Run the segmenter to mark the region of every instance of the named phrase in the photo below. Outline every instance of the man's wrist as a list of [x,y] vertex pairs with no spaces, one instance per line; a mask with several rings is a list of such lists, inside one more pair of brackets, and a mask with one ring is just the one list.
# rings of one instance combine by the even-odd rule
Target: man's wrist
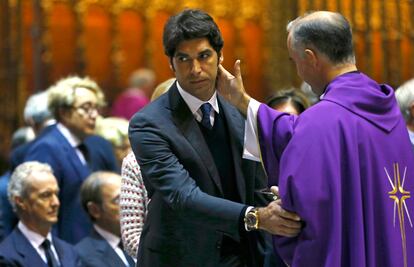
[[258,230],[259,228],[259,221],[258,212],[258,208],[249,207],[246,211],[245,217],[244,218],[245,228],[247,231]]
[[244,93],[239,105],[238,104],[238,108],[242,114],[246,117],[247,116],[248,108],[251,98],[248,94]]

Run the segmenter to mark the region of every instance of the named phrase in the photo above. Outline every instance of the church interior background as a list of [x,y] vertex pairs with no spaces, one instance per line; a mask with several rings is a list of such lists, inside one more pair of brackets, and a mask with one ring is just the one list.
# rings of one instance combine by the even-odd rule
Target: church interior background
[[356,55],[358,68],[380,82],[384,82],[396,87],[414,76],[414,0],[207,0],[5,0],[0,3],[0,170],[4,170],[7,166],[11,135],[19,127],[24,125],[22,114],[26,99],[31,94],[45,89],[58,79],[71,74],[87,75],[95,79],[103,89],[109,105],[126,86],[129,74],[139,67],[150,67],[156,72],[158,83],[173,76],[162,47],[162,34],[163,26],[168,17],[187,7],[204,9],[214,17],[224,35],[224,66],[231,69],[236,59],[241,58],[245,86],[253,97],[263,100],[278,89],[301,85],[294,66],[289,59],[286,47],[286,23],[309,10],[324,10],[339,11],[347,17],[353,26]]

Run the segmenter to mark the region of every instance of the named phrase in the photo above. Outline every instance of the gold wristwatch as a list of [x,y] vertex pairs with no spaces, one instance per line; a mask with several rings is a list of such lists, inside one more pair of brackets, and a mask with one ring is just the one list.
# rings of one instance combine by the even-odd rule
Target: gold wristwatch
[[259,223],[258,208],[252,208],[245,216],[244,221],[246,225],[247,230],[249,231],[254,230],[258,230],[259,228]]

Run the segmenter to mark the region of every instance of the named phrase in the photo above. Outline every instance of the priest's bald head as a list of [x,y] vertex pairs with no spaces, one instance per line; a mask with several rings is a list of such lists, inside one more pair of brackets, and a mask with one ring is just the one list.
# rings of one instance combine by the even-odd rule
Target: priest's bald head
[[326,86],[332,79],[341,74],[349,71],[356,70],[351,28],[349,23],[345,17],[338,13],[323,11],[308,13],[290,22],[287,27],[288,35],[287,44],[290,56],[296,64],[298,75],[304,80],[312,86],[312,90],[318,95],[322,94]]

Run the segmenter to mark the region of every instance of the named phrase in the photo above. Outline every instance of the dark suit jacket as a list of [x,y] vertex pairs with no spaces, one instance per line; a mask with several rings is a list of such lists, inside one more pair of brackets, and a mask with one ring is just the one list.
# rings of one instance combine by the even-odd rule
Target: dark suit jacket
[[2,230],[0,234],[0,241],[8,235],[14,228],[18,220],[9,202],[7,193],[7,189],[9,181],[11,175],[10,171],[8,171],[1,176],[0,177],[0,208],[2,215],[0,219],[0,222]]
[[[84,267],[121,267],[126,266],[110,245],[101,235],[94,230],[92,230],[91,234],[80,241],[75,247],[75,249],[79,255]],[[131,257],[127,256],[127,258],[131,263],[134,267],[133,262]]]
[[[93,170],[109,170],[113,171],[120,172],[120,166],[118,166],[111,144],[103,138],[97,135],[93,135],[87,137],[84,142],[88,149],[88,151],[93,151],[91,154],[91,164],[90,168]],[[55,125],[51,125],[44,128],[40,134],[33,140],[25,144],[19,146],[14,149],[11,153],[11,171],[13,171],[17,166],[25,161],[25,158],[31,146],[44,135],[48,133],[51,130],[55,128]]]
[[230,145],[232,152],[236,178],[236,184],[242,204],[224,199],[219,174],[212,156],[197,122],[174,84],[168,92],[136,114],[131,120],[129,132],[132,148],[141,168],[145,185],[151,199],[138,251],[138,266],[152,267],[163,266],[218,266],[222,237],[226,235],[243,243],[246,258],[251,259],[247,266],[262,266],[263,262],[263,236],[258,232],[245,232],[244,228],[239,232],[241,213],[247,205],[265,205],[265,201],[255,194],[254,190],[267,186],[262,168],[258,163],[242,158],[244,131],[244,119],[236,109],[219,96],[220,112],[224,113],[230,136]]
[[[30,243],[28,239],[24,236],[18,228],[15,228],[7,238],[0,243],[0,266],[4,267],[8,266],[19,267],[47,267],[47,264],[42,260],[40,256]],[[59,257],[61,267],[68,267],[81,266],[80,259],[72,246],[61,240],[53,236],[53,244]]]
[[[93,141],[96,143],[99,138],[101,143],[92,147],[88,147],[91,161],[89,166],[83,165],[76,153],[76,151],[69,143],[59,131],[55,125],[53,128],[34,142],[30,147],[25,157],[25,161],[35,160],[47,163],[52,167],[55,177],[57,178],[60,190],[59,195],[60,202],[59,219],[54,228],[54,233],[60,238],[70,243],[74,244],[84,237],[87,236],[91,229],[91,223],[86,213],[81,206],[79,196],[79,192],[81,184],[92,171],[101,170],[107,170],[116,171],[116,164],[111,145],[105,140],[96,136]],[[115,169],[107,169],[112,166],[108,162],[107,157],[112,155],[113,162],[112,167]],[[102,150],[108,151],[106,155]],[[87,141],[84,145],[88,146]]]

